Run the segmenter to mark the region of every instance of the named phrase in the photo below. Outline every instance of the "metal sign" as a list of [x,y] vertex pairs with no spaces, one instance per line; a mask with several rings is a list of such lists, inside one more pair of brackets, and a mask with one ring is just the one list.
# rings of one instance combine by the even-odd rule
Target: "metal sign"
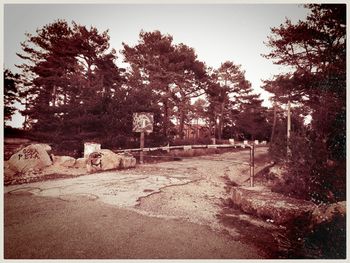
[[133,113],[133,132],[145,132],[149,133],[153,131],[153,113],[141,112],[137,113]]

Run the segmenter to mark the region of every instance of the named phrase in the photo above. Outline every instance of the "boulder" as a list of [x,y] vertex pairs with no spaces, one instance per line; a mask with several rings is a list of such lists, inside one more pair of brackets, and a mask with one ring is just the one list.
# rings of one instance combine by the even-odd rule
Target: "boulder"
[[120,155],[121,157],[120,168],[124,169],[129,168],[135,167],[136,165],[136,159],[131,155]]
[[14,177],[16,174],[16,172],[12,170],[8,161],[4,161],[4,173],[5,181],[10,178]]
[[76,161],[74,167],[77,168],[86,168],[87,160],[86,158],[80,158],[76,159]]
[[51,147],[46,144],[32,144],[22,149],[13,155],[11,157],[8,162],[9,166],[13,171],[18,172],[25,173],[30,170],[33,169],[37,170],[52,165],[52,161],[48,152],[51,151]]
[[312,214],[311,226],[315,226],[324,223],[329,223],[333,221],[337,216],[344,217],[346,216],[346,201],[341,201],[343,202],[339,202],[331,204],[325,205],[321,205],[315,208]]
[[291,223],[296,220],[309,220],[316,206],[314,203],[302,200],[292,198],[265,190],[261,191],[243,187],[234,187],[232,190],[232,199],[233,203],[246,213],[254,215],[264,219],[268,219],[277,224],[284,224]]
[[90,154],[87,160],[86,167],[88,172],[92,172],[108,170],[115,169],[119,168],[122,157],[119,155],[110,150],[106,149],[101,149],[101,150],[94,152]]
[[75,165],[76,159],[72,157],[68,156],[53,156],[53,164],[56,165],[66,167],[73,167]]

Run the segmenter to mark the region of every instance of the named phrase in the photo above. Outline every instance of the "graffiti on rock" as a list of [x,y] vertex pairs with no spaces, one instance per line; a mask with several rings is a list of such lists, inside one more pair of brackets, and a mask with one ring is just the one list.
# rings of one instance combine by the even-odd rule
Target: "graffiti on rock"
[[18,158],[20,161],[23,156],[23,159],[39,159],[39,153],[37,149],[23,149],[23,155],[22,153],[18,154]]
[[100,153],[94,152],[90,154],[89,159],[90,157],[90,162],[92,167],[98,167],[102,168],[102,160],[101,160],[103,153]]

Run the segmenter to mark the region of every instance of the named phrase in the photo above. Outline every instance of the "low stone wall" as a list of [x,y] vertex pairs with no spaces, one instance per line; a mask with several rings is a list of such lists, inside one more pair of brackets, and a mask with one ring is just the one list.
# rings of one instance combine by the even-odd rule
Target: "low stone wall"
[[262,190],[258,188],[232,187],[232,202],[243,211],[249,214],[252,214],[261,218],[270,220],[272,222],[278,224],[287,224],[296,220],[309,220],[311,217],[316,205],[311,202],[301,200],[287,197],[283,195],[266,190]]
[[330,204],[326,204],[318,206],[312,202],[288,197],[287,196],[269,191],[267,188],[259,187],[247,188],[249,187],[233,187],[231,190],[231,197],[234,205],[243,211],[247,213],[261,218],[275,224],[286,225],[293,225],[302,222],[304,228],[311,232],[315,229],[324,224],[330,224],[338,218],[346,218],[346,201]]

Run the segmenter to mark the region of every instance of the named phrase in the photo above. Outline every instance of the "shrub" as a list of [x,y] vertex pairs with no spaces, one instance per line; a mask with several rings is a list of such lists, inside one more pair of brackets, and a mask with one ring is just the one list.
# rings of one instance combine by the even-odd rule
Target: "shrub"
[[314,203],[331,202],[345,200],[346,187],[345,165],[340,162],[330,162],[328,158],[328,151],[326,141],[311,134],[292,134],[290,141],[290,147],[291,153],[286,160],[283,159],[284,149],[278,149],[277,144],[270,146],[270,150],[276,161],[286,161],[287,170],[283,175],[283,180],[273,187],[273,191],[280,192],[295,197],[313,201]]

